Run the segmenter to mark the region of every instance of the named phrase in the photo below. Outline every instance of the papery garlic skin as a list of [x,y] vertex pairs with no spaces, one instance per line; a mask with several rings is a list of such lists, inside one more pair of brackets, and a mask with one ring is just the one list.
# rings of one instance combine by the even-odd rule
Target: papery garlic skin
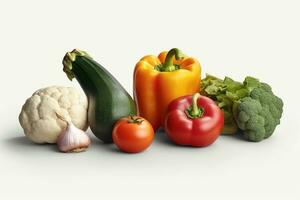
[[[88,148],[91,142],[91,141],[88,135],[83,131],[74,126],[71,122],[67,121],[66,120],[67,124],[68,124],[66,129],[62,131],[57,140],[58,149],[62,152],[80,152],[86,150],[86,148]],[[65,120],[61,118],[61,119],[65,121]]]

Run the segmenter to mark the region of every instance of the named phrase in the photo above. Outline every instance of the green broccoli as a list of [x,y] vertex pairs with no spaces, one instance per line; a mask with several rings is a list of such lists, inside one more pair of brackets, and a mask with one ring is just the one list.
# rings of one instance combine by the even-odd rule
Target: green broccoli
[[201,87],[201,94],[212,98],[222,110],[224,114],[224,125],[222,134],[234,134],[238,132],[238,130],[242,130],[244,137],[248,140],[257,142],[269,137],[270,137],[279,123],[283,110],[283,103],[281,99],[273,94],[271,87],[267,84],[261,82],[257,79],[252,77],[246,77],[243,83],[238,82],[228,77],[223,80],[208,74],[205,79],[202,80]]
[[276,127],[280,122],[280,120],[283,110],[283,103],[281,99],[273,94],[270,86],[265,83],[261,83],[259,87],[255,88],[250,92],[250,96],[242,98],[239,102],[238,100],[233,107],[233,112],[235,120],[238,126],[243,132],[245,138],[251,141],[258,142],[262,140],[271,136],[274,131]]

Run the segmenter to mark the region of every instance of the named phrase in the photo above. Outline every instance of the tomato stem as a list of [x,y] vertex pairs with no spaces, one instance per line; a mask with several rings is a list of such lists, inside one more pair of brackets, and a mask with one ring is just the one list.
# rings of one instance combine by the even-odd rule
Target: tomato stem
[[136,116],[130,115],[129,118],[131,118],[126,121],[129,123],[141,124],[144,120],[141,118]]

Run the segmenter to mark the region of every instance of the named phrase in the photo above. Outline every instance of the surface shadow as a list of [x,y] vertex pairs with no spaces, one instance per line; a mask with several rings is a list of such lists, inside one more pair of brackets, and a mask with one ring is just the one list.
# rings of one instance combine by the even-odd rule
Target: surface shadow
[[31,146],[35,145],[40,146],[36,144],[27,139],[25,136],[15,136],[17,137],[8,138],[4,141],[8,144],[11,145],[26,146]]
[[113,143],[105,143],[95,137],[91,137],[92,143],[91,142],[92,148],[98,149],[97,150],[109,152],[118,153],[124,153],[118,149]]
[[25,136],[17,136],[9,138],[8,138],[4,140],[5,144],[10,148],[13,149],[17,149],[15,150],[22,148],[43,148],[43,150],[46,146],[46,148],[56,152],[58,152],[57,146],[54,144],[37,144],[31,141]]
[[243,135],[243,132],[240,130],[239,130],[234,134],[227,134],[219,135],[222,137],[229,138],[233,140],[236,140],[248,142],[247,139],[246,141]]
[[166,134],[163,129],[159,129],[155,134],[155,138],[154,142],[159,143],[165,145],[176,147],[178,147],[178,145],[177,145],[170,140]]

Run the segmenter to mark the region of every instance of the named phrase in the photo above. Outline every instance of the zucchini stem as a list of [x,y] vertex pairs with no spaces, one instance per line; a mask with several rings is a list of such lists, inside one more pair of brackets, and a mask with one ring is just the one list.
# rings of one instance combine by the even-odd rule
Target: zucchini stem
[[85,51],[77,50],[79,49],[74,49],[73,51],[69,52],[67,52],[63,59],[62,64],[63,62],[63,70],[66,74],[69,79],[69,80],[73,81],[72,80],[75,76],[73,72],[72,71],[72,64],[76,59],[77,56],[85,56],[91,58]]

